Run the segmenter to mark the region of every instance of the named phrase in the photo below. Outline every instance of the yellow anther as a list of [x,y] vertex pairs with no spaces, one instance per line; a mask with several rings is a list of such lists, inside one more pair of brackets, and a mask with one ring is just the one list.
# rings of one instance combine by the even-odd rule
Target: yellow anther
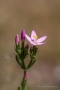
[[37,35],[32,36],[37,40],[38,39]]

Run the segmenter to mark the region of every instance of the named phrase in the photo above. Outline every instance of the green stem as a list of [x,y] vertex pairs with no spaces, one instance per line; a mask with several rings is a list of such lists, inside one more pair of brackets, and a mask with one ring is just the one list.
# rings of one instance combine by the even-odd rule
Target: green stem
[[[21,85],[21,90],[27,90],[27,85],[26,87],[27,80],[24,76],[23,79]],[[24,69],[24,74],[25,76],[26,71]]]

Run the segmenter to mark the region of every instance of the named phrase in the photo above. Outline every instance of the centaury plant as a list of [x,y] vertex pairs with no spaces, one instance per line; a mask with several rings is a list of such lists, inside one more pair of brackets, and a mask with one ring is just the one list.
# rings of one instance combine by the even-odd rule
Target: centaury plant
[[[21,41],[19,36],[18,33],[15,37],[15,53],[16,51],[15,56],[16,60],[18,64],[22,69],[24,72],[23,78],[21,84],[20,88],[19,86],[18,89],[19,90],[27,90],[27,85],[26,87],[28,75],[28,69],[32,67],[36,61],[36,56],[38,52],[38,50],[37,45],[41,45],[46,43],[41,41],[44,41],[47,37],[48,36],[44,36],[38,39],[38,38],[36,33],[33,29],[31,33],[31,39],[25,32],[25,30],[22,30],[21,35]],[[29,55],[30,59],[30,60],[28,65],[26,67],[25,62],[25,57],[26,59]],[[25,45],[25,39],[27,39],[30,43],[32,45],[28,46],[30,45],[28,44]]]

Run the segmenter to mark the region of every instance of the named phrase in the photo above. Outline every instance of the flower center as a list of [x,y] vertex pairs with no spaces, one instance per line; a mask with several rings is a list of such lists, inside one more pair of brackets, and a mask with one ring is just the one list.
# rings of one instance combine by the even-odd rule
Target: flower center
[[32,36],[37,40],[38,39],[37,35]]
[[37,39],[38,39],[37,35],[32,36],[36,39],[31,39],[37,46]]

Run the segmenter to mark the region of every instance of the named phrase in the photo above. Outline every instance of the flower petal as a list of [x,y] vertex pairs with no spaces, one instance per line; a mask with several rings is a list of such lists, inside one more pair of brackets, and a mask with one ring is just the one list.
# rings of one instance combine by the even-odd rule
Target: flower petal
[[37,43],[37,45],[41,45],[46,43],[45,42],[43,43]]
[[30,43],[34,45],[36,45],[26,33],[25,36]]
[[31,39],[33,40],[37,40],[33,37],[38,35],[36,33],[33,29],[31,33]]
[[37,42],[41,42],[45,40],[47,37],[48,36],[44,36],[40,38],[37,40]]

